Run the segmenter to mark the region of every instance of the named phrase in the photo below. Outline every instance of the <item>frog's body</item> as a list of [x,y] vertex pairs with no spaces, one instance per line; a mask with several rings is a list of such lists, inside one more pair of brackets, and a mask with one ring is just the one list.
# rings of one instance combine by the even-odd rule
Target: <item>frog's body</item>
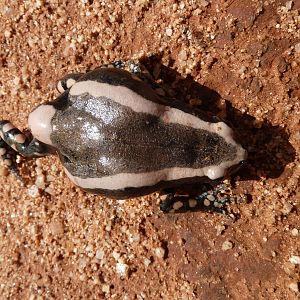
[[[46,152],[57,152],[68,175],[74,183],[86,190],[101,194],[123,198],[146,194],[159,189],[174,187],[185,182],[206,181],[213,180],[224,176],[228,170],[245,159],[246,152],[234,139],[232,130],[223,122],[218,119],[200,113],[196,115],[193,109],[183,103],[160,96],[146,82],[140,73],[133,74],[122,69],[108,66],[96,69],[83,75],[69,75],[59,82],[58,88],[62,93],[56,100],[39,106],[29,115],[29,123],[34,139],[20,144],[13,139],[22,133],[13,128],[3,131],[10,123],[2,121],[2,138],[22,154],[29,156]],[[8,137],[11,130],[15,130],[14,134]]]

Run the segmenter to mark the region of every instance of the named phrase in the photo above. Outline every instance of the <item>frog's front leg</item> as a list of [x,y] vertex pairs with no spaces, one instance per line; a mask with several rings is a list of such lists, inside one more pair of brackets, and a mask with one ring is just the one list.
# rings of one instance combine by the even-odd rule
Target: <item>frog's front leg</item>
[[19,179],[20,177],[16,165],[16,156],[18,153],[26,157],[32,157],[43,156],[48,154],[53,153],[53,149],[49,146],[43,143],[32,137],[31,133],[23,133],[7,120],[2,120],[0,123],[0,160],[2,160],[4,165],[6,165]]
[[76,82],[83,74],[84,73],[72,73],[65,76],[57,82],[56,89],[57,87],[58,92],[62,93],[73,86]]
[[169,190],[164,191],[162,202],[160,204],[160,209],[165,213],[172,212],[176,213],[180,213],[190,211],[200,211],[206,210],[215,212],[226,213],[226,206],[229,201],[228,197],[225,197],[221,195],[226,188],[224,184],[219,184],[212,189],[195,196],[185,195],[176,195],[173,191]]
[[147,69],[143,64],[139,62],[134,60],[124,61],[118,60],[120,61],[115,61],[110,64],[105,64],[99,67],[102,68],[113,68],[122,69],[127,71],[131,73],[133,78],[144,82],[157,92],[157,93],[161,95],[165,95],[165,91],[163,90],[161,86],[156,83],[153,77]]

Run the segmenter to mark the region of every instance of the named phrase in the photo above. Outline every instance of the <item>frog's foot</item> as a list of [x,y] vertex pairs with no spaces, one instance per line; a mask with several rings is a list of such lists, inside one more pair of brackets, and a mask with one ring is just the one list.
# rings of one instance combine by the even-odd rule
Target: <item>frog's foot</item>
[[0,120],[0,161],[15,174],[18,179],[22,179],[18,171],[16,163],[16,157],[18,153],[26,157],[31,157],[42,156],[51,153],[51,150],[48,146],[32,137],[30,133],[27,134],[23,133],[7,120]]
[[0,161],[2,161],[2,164],[8,168],[19,180],[23,181],[18,169],[17,166],[16,162],[17,152],[7,144],[6,144],[2,138],[0,138]]
[[76,82],[83,74],[84,73],[73,73],[65,76],[60,80],[57,83],[56,87],[59,93],[63,93],[64,92],[68,89],[72,87]]
[[168,193],[163,196],[163,200],[160,204],[160,209],[165,213],[171,212],[174,213],[180,213],[190,211],[207,211],[218,212],[224,214],[226,213],[226,205],[230,202],[230,198],[225,192],[226,188],[225,184],[220,184],[216,186],[211,190],[206,191],[199,195],[192,197],[188,195],[177,195],[173,193]]

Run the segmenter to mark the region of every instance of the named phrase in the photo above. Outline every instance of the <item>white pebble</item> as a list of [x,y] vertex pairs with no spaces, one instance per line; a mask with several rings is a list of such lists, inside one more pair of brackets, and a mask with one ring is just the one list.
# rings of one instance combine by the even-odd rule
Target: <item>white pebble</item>
[[292,236],[297,237],[299,234],[299,230],[297,228],[293,228],[291,231]]
[[82,258],[80,258],[79,261],[79,269],[84,269],[86,267],[87,263],[87,259],[84,257]]
[[289,260],[292,264],[296,265],[300,265],[300,257],[298,256],[292,255]]
[[9,38],[11,35],[11,31],[9,30],[5,30],[4,32],[4,36],[7,38]]
[[186,61],[187,59],[187,51],[185,50],[181,50],[178,55],[178,59],[182,61]]
[[233,243],[232,242],[227,240],[228,241],[225,241],[222,245],[222,250],[225,251],[229,250],[233,248]]
[[151,262],[152,261],[147,258],[144,258],[144,263],[145,267],[148,267],[150,264]]
[[288,10],[291,10],[293,3],[293,1],[287,1],[285,5]]
[[218,224],[220,225],[215,226],[215,228],[217,231],[216,235],[219,236],[220,235],[225,231],[226,227],[224,225]]
[[163,258],[165,254],[165,250],[161,247],[157,247],[156,249],[155,247],[155,255],[160,258]]
[[112,255],[115,260],[118,260],[120,257],[120,253],[119,253],[115,251],[114,252],[113,250]]
[[200,0],[200,5],[204,7],[205,7],[209,4],[208,1],[204,0]]
[[110,291],[110,286],[107,284],[103,284],[102,287],[102,291],[105,293],[109,293]]
[[45,189],[45,177],[42,173],[41,175],[39,175],[36,177],[35,184],[38,188],[43,189]]
[[80,281],[85,281],[86,279],[86,275],[85,274],[81,274],[79,277]]
[[139,242],[140,240],[140,236],[137,232],[136,234],[130,234],[129,238],[128,239],[130,243]]
[[103,259],[104,255],[104,251],[102,249],[98,249],[96,252],[96,258],[99,260]]
[[123,263],[117,263],[116,266],[116,272],[122,276],[125,276],[128,270],[128,265]]
[[32,186],[28,188],[28,195],[34,198],[39,196],[40,195],[38,187],[36,185],[32,185]]
[[55,180],[55,177],[51,175],[47,175],[46,180],[47,182],[51,182]]
[[289,284],[288,287],[293,291],[297,293],[299,292],[299,284],[297,282],[293,282]]
[[166,31],[166,35],[170,37],[172,36],[173,32],[174,31],[170,28],[167,28]]

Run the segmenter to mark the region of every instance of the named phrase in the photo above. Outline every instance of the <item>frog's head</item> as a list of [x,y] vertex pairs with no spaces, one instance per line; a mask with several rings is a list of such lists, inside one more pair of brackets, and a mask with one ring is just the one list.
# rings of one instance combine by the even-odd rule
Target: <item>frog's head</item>
[[33,136],[40,141],[46,144],[51,145],[52,145],[52,140],[51,142],[50,136],[52,132],[52,128],[51,121],[56,112],[56,110],[54,106],[50,104],[43,104],[34,109],[29,115],[28,122],[28,124]]

